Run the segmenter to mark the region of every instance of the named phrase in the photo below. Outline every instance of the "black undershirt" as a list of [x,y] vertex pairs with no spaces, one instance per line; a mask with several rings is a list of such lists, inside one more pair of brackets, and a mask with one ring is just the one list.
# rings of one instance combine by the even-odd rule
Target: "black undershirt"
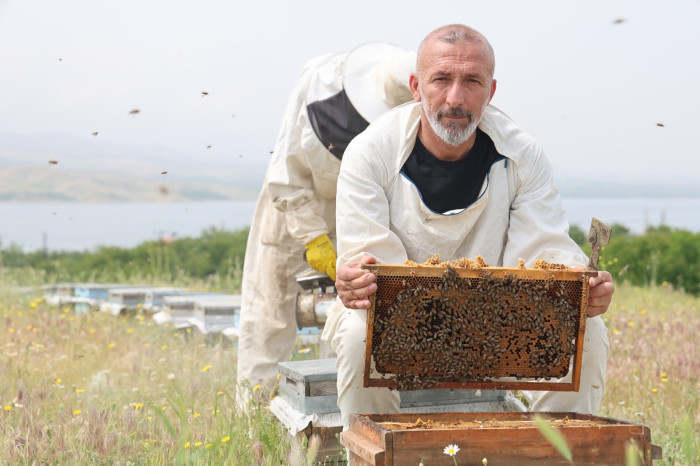
[[421,195],[423,202],[434,212],[442,213],[457,209],[461,210],[472,204],[480,195],[484,180],[493,162],[505,158],[496,151],[492,139],[477,127],[475,144],[467,156],[457,161],[444,161],[437,158],[427,150],[418,138],[412,151],[402,168],[401,172],[415,184]]

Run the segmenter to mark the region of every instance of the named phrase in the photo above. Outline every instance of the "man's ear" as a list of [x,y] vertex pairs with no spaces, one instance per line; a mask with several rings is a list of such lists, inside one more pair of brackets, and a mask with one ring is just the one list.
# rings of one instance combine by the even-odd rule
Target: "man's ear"
[[493,79],[491,85],[491,89],[490,93],[489,102],[489,104],[494,95],[497,87],[497,83],[496,79]]
[[420,102],[421,98],[420,93],[418,89],[418,79],[415,73],[412,73],[409,78],[409,87],[412,94],[416,102]]

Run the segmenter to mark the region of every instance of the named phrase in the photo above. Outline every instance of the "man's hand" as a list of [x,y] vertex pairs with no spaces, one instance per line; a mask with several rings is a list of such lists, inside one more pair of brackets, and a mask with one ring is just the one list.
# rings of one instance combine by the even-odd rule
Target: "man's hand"
[[376,259],[371,256],[364,256],[360,262],[348,263],[341,266],[337,271],[336,288],[343,303],[347,308],[356,309],[368,309],[371,305],[369,298],[377,289],[376,280],[376,276],[369,271],[361,268],[361,264],[371,264],[376,263]]
[[614,288],[611,274],[606,271],[599,271],[597,277],[589,277],[589,294],[587,312],[587,317],[594,317],[603,314],[607,311],[612,299]]

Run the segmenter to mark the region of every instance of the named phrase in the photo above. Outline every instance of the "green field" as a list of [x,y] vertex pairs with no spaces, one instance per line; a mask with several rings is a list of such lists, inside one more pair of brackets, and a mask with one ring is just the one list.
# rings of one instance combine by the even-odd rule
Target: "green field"
[[[76,316],[70,309],[50,307],[36,295],[23,296],[5,289],[0,294],[0,373],[4,374],[0,389],[0,464],[307,464],[314,455],[314,449],[292,441],[263,404],[239,406],[237,402],[235,342],[222,336],[213,338],[156,326],[148,316],[116,317],[98,312]],[[700,299],[665,287],[643,288],[619,285],[606,319],[610,332],[612,353],[608,368],[607,389],[600,414],[647,425],[651,430],[653,443],[662,446],[664,459],[656,464],[700,464],[698,390],[700,363],[696,340],[700,332]],[[293,358],[302,360],[317,351],[299,347]]]

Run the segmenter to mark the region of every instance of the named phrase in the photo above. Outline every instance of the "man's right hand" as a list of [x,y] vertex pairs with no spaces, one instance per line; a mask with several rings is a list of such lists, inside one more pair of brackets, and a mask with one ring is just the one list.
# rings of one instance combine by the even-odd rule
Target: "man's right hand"
[[376,280],[376,276],[369,271],[361,268],[361,264],[372,264],[376,263],[376,259],[371,256],[365,256],[358,262],[348,263],[341,266],[337,271],[336,288],[339,296],[345,307],[353,309],[368,309],[371,305],[369,298],[377,289]]

